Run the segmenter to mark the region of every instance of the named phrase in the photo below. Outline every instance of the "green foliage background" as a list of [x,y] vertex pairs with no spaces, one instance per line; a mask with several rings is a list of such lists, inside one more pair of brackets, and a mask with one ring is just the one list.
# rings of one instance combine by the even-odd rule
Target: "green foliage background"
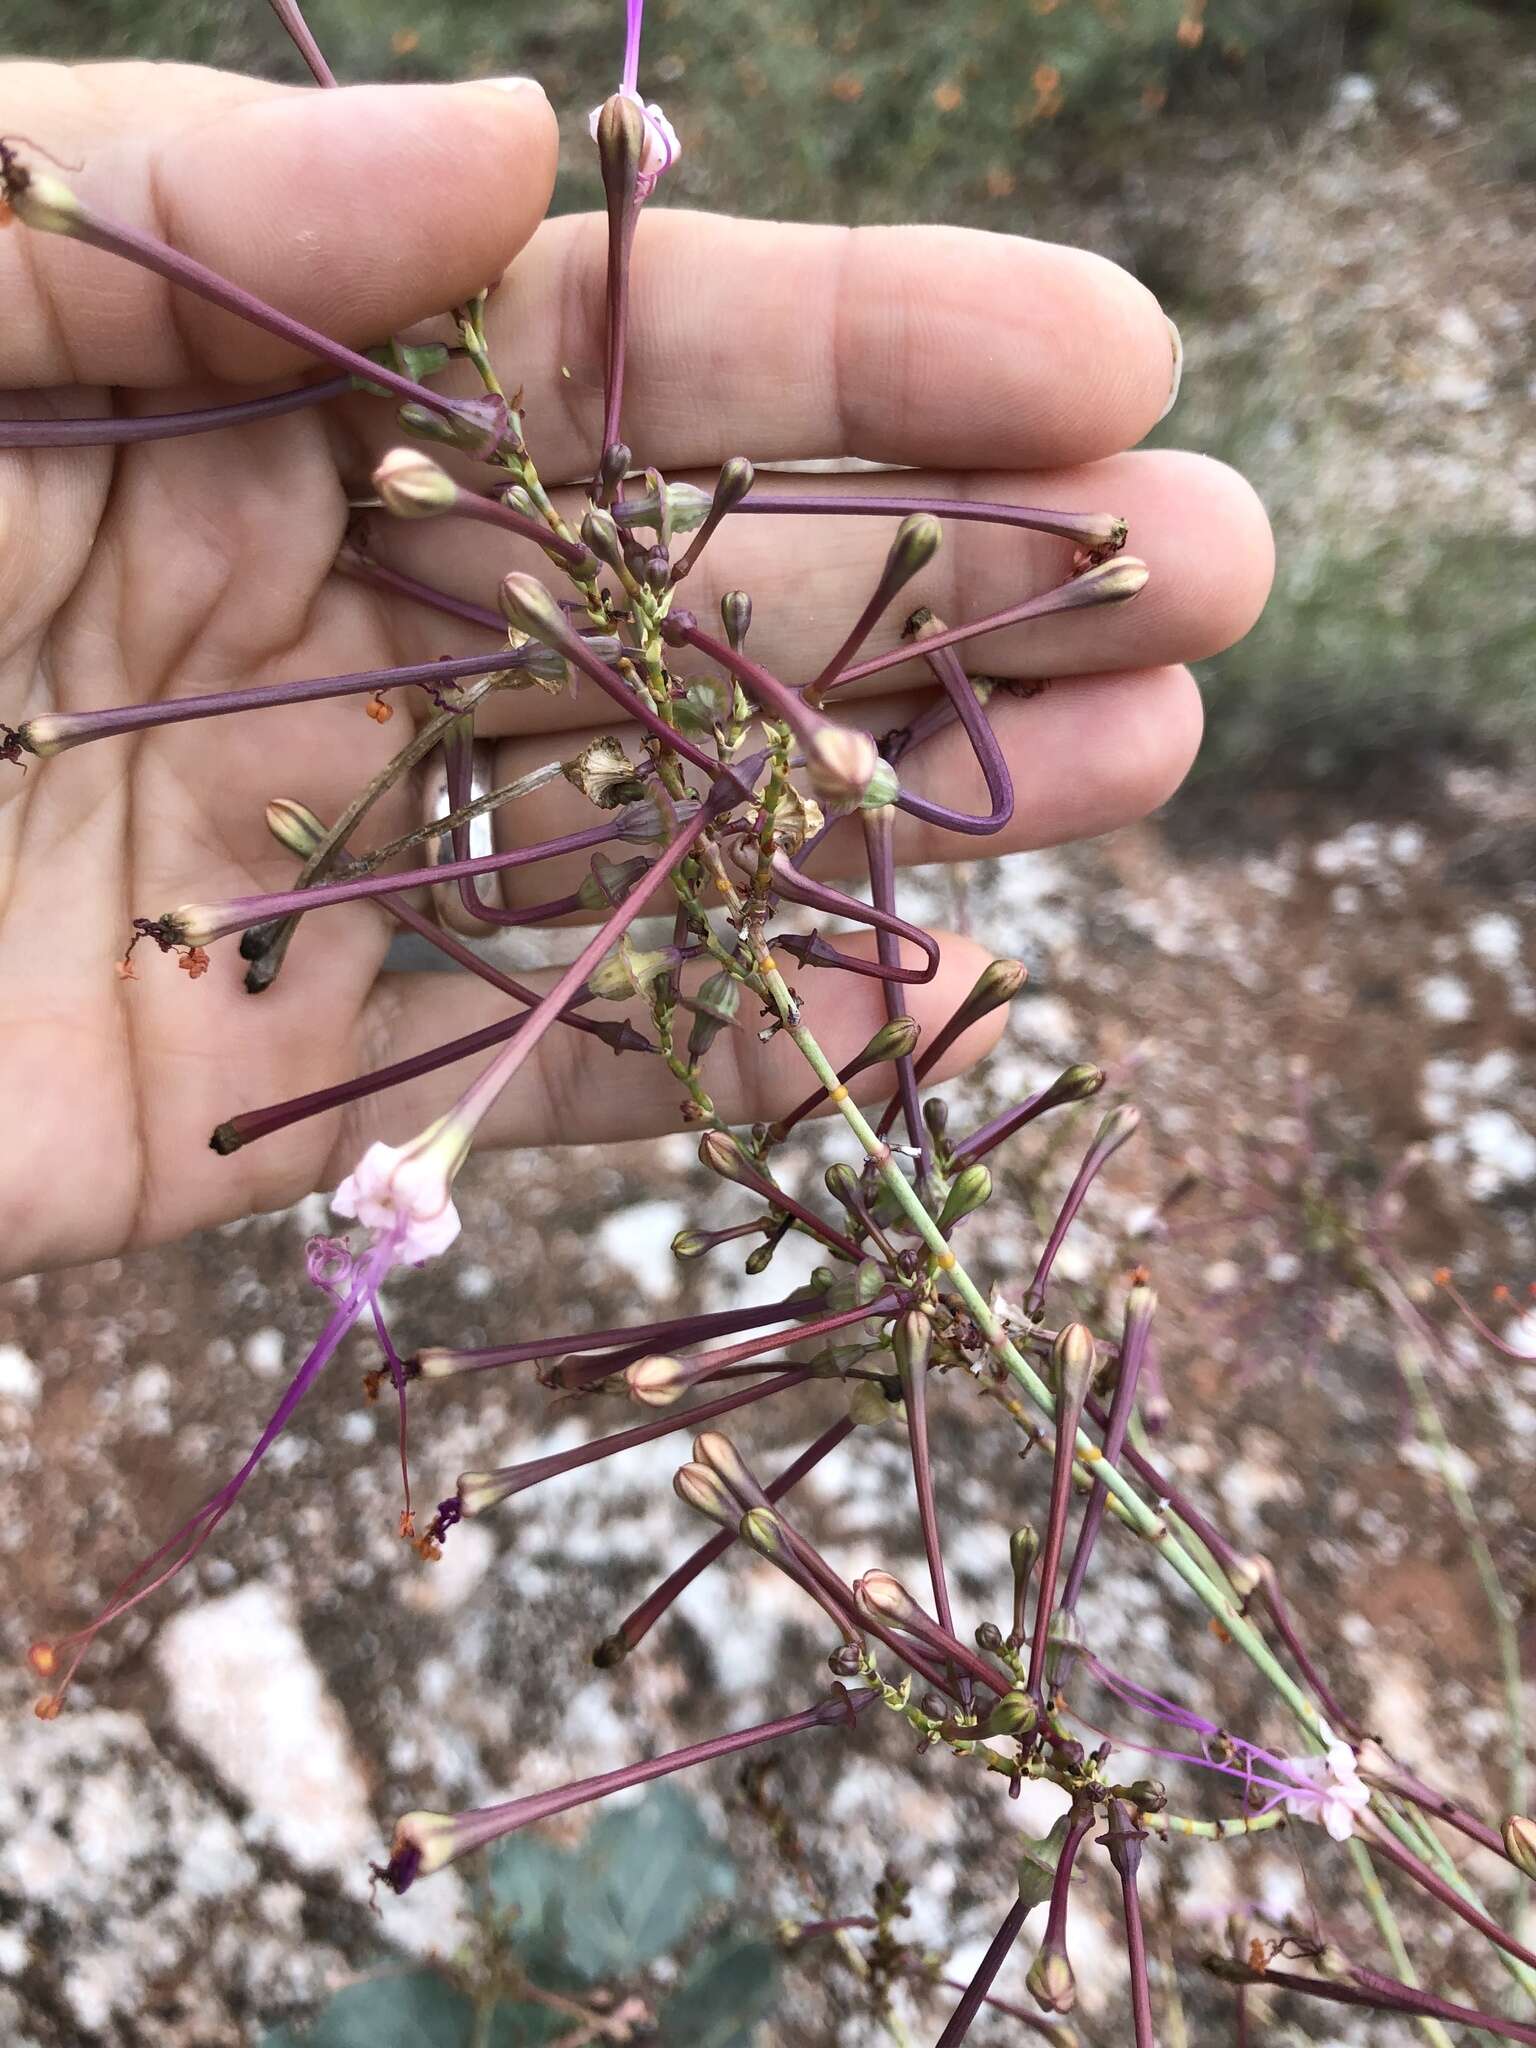
[[[1344,175],[1371,183],[1342,197],[1403,228],[1402,170],[1453,110],[1455,175],[1473,205],[1524,228],[1528,275],[1536,276],[1536,8],[1524,0],[965,0],[651,0],[644,76],[688,140],[668,199],[754,214],[874,221],[927,218],[1088,242],[1142,274],[1185,329],[1191,372],[1180,409],[1158,436],[1225,457],[1253,476],[1272,511],[1282,549],[1276,597],[1257,632],[1203,672],[1211,711],[1205,773],[1339,778],[1410,751],[1501,754],[1536,737],[1536,542],[1502,517],[1495,463],[1484,514],[1423,505],[1374,514],[1316,490],[1319,469],[1373,443],[1372,405],[1397,416],[1402,396],[1389,382],[1366,402],[1335,387],[1328,353],[1297,353],[1288,304],[1233,273],[1231,204],[1318,150],[1343,80],[1367,81],[1379,110],[1370,157]],[[308,0],[308,18],[342,78],[428,78],[532,71],[567,115],[562,208],[592,205],[597,189],[581,115],[612,86],[623,27],[620,0]],[[261,0],[0,0],[0,48],[66,57],[139,54],[303,75]],[[1511,435],[1536,436],[1536,382],[1503,377],[1493,398]],[[1425,443],[1464,467],[1464,425],[1422,399]],[[1369,317],[1367,290],[1346,347],[1367,362],[1393,342]],[[1437,230],[1426,220],[1420,255],[1431,264]]]

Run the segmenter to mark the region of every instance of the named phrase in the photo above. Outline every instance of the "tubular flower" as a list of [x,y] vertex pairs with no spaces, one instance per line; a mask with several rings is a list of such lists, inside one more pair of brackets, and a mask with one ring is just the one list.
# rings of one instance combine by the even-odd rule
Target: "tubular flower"
[[[639,107],[643,119],[644,138],[637,183],[636,197],[641,203],[649,197],[660,177],[681,155],[681,144],[673,127],[657,103],[643,103],[634,87],[626,84],[618,88],[619,93]],[[591,109],[588,119],[589,132],[595,142],[602,108]]]

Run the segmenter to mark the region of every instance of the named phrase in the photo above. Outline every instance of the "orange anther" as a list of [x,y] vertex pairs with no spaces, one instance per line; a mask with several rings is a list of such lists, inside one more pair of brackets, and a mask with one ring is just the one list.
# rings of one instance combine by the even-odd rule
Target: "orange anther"
[[178,959],[178,967],[187,973],[190,979],[194,981],[200,978],[208,972],[210,963],[206,950],[199,946],[191,946],[181,953]]
[[1433,1282],[1436,1287],[1448,1287],[1451,1280],[1450,1268],[1441,1266],[1433,1272]]
[[38,1642],[31,1645],[27,1652],[27,1662],[32,1670],[38,1677],[46,1679],[54,1675],[58,1663],[57,1654],[53,1646],[46,1642]]
[[387,723],[394,715],[393,706],[386,702],[379,693],[375,693],[368,701],[365,708],[368,716],[377,723],[382,724]]

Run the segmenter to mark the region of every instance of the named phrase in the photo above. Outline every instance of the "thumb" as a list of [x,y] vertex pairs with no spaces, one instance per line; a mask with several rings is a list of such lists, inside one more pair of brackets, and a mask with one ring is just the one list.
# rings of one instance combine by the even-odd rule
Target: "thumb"
[[[533,80],[298,90],[188,68],[124,64],[83,67],[0,65],[0,127],[8,105],[25,106],[27,135],[68,169],[60,174],[87,204],[160,238],[302,321],[354,346],[377,342],[493,283],[540,224],[552,189],[558,148],[556,117]],[[0,344],[0,385],[115,383],[163,388],[191,378],[262,382],[308,364],[292,347],[130,265],[56,236],[21,232],[0,237],[0,296],[8,312]]]

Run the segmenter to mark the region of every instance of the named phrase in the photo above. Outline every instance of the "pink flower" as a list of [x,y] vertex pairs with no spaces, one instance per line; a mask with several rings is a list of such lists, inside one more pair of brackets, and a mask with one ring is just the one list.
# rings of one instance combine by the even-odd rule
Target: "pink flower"
[[372,1230],[381,1244],[388,1242],[393,1263],[415,1265],[444,1252],[460,1232],[460,1219],[451,1196],[452,1177],[462,1156],[462,1142],[456,1137],[449,1139],[438,1125],[404,1147],[375,1141],[332,1196],[332,1207],[340,1216],[354,1218]]
[[1359,1777],[1356,1756],[1347,1743],[1331,1741],[1324,1754],[1280,1759],[1287,1777],[1300,1782],[1297,1790],[1287,1795],[1283,1802],[1287,1813],[1322,1824],[1335,1841],[1346,1841],[1354,1832],[1357,1817],[1369,1807],[1371,1792]]
[[[618,88],[620,93],[641,108],[644,124],[645,137],[638,177],[637,195],[640,202],[648,198],[661,174],[671,166],[681,153],[681,145],[674,129],[657,104],[642,102],[637,91],[625,83]],[[589,113],[589,132],[596,141],[601,106]]]

